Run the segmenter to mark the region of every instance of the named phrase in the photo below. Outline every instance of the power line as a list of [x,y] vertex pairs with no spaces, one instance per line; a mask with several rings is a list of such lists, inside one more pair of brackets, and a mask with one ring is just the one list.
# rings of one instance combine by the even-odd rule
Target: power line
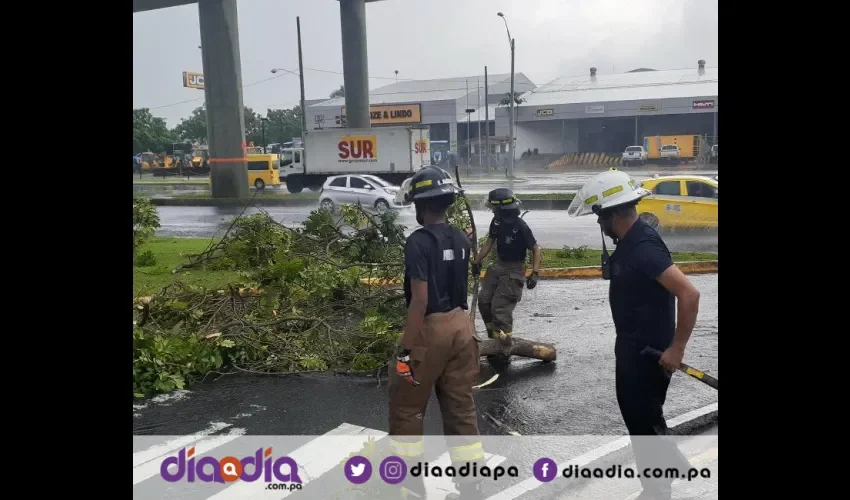
[[[299,72],[283,68],[275,68],[286,73],[259,80],[242,86],[243,89],[255,85],[279,78],[288,74],[299,76]],[[147,108],[152,110],[165,108],[198,101],[203,101],[205,97],[200,97]],[[464,83],[467,79],[431,79],[427,80],[415,79],[398,79],[399,81],[416,82],[424,82],[438,80],[446,82],[453,82]],[[387,95],[397,93],[437,92],[451,90],[462,90],[459,88],[456,89],[451,89],[430,90],[412,91],[402,91],[391,93],[385,93],[380,95]],[[313,68],[304,68],[306,70],[339,75],[343,75],[343,73],[338,71]],[[370,76],[369,79],[391,80],[395,81],[396,77]],[[494,83],[502,83],[508,79],[498,82]],[[484,87],[478,87],[479,89]]]

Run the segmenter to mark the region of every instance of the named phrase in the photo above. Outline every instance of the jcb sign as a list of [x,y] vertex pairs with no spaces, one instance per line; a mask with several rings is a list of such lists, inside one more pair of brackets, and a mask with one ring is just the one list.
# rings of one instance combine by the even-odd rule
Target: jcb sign
[[424,140],[416,140],[415,143],[415,153],[418,154],[427,154],[428,152],[428,141]]
[[[421,123],[421,113],[420,104],[406,104],[404,105],[382,105],[370,106],[370,121],[371,125],[408,124]],[[344,118],[346,114],[346,108],[342,107],[341,114]]]
[[204,89],[204,77],[202,73],[183,72],[183,86],[187,88]]
[[345,136],[340,138],[338,145],[338,161],[344,163],[368,163],[377,162],[378,150],[376,136]]

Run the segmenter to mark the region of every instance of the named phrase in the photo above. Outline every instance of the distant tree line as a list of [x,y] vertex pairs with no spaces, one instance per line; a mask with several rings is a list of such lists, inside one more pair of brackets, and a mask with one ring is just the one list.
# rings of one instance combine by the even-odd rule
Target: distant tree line
[[[133,154],[149,151],[157,153],[164,151],[170,144],[184,142],[207,143],[207,128],[206,111],[204,107],[195,108],[189,117],[182,119],[172,130],[167,127],[164,119],[153,116],[148,108],[133,109]],[[266,144],[288,142],[301,135],[301,109],[299,105],[289,109],[267,109],[265,129]],[[245,106],[244,113],[246,140],[258,146],[262,144],[262,130],[261,115]]]

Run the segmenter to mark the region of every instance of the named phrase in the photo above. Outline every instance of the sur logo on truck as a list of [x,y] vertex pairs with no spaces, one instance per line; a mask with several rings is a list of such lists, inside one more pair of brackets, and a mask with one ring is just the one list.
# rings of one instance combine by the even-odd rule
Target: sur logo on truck
[[428,152],[428,141],[426,140],[416,140],[415,143],[414,147],[416,155],[417,154],[427,154]]
[[377,141],[377,137],[373,135],[371,136],[341,136],[338,146],[339,153],[338,154],[339,162],[351,163],[364,162],[366,163],[377,162],[378,150]]

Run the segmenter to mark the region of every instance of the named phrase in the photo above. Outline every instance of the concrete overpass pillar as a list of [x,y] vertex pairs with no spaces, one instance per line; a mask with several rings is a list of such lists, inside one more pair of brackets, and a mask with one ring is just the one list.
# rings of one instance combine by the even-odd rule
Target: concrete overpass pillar
[[340,12],[345,90],[345,99],[347,126],[351,128],[370,128],[369,97],[369,86],[367,52],[366,21],[365,0],[339,0],[340,6]]
[[246,198],[249,193],[246,158],[242,145],[245,137],[244,124],[244,109],[242,96],[241,63],[239,48],[236,0],[199,0],[198,5],[205,86],[208,139],[211,162],[211,189],[213,198]]

